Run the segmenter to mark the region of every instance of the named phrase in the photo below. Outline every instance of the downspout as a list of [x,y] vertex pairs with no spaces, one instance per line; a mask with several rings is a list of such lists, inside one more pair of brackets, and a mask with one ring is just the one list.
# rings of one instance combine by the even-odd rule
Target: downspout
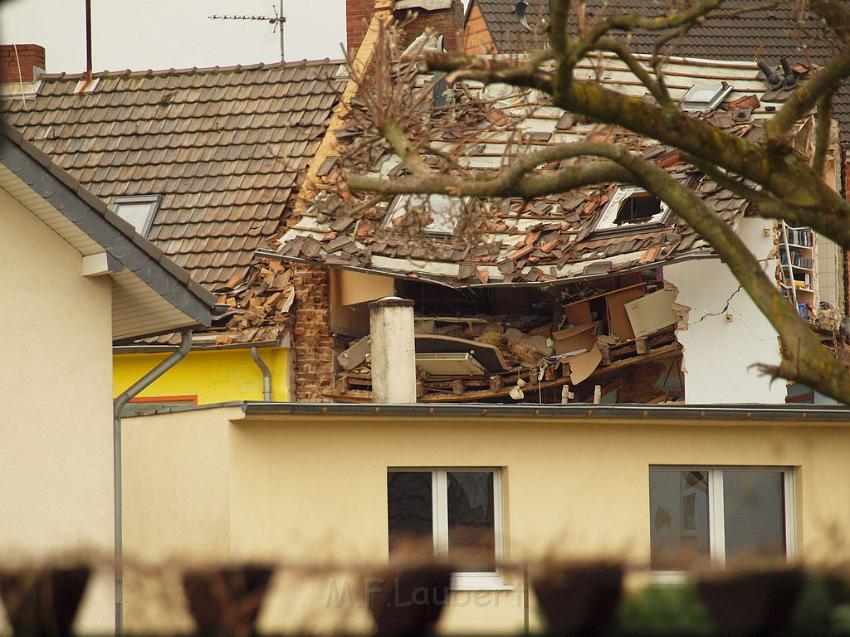
[[260,355],[257,346],[250,347],[251,356],[263,375],[263,400],[266,402],[272,402],[272,396],[271,373],[268,367]]
[[122,488],[122,455],[121,412],[128,402],[178,363],[189,353],[192,343],[192,331],[188,330],[181,333],[181,342],[179,348],[168,357],[152,369],[124,392],[114,399],[113,420],[114,452],[114,518],[115,522],[114,533],[115,544],[114,549],[115,571],[115,633],[118,637],[123,634],[123,534],[122,525],[123,511]]

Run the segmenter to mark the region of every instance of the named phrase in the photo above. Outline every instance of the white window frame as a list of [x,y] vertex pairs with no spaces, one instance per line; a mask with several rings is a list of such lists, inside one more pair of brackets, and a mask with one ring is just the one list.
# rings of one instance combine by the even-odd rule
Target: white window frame
[[[786,556],[789,565],[797,560],[795,477],[796,473],[795,467],[779,466],[746,466],[718,465],[714,466],[696,465],[650,465],[649,472],[653,470],[708,472],[709,534],[709,552],[712,568],[724,569],[726,565],[725,542],[724,490],[723,475],[725,471],[763,471],[782,472],[783,478],[784,513]],[[660,583],[681,583],[687,576],[687,571],[677,570],[652,570],[652,581]]]
[[[460,216],[464,214],[469,198],[465,197],[460,199],[443,194],[415,195],[403,194],[396,197],[390,206],[384,225],[385,229],[394,230],[396,220],[402,219],[408,214],[411,204],[416,204],[415,198],[427,199],[433,211],[437,201],[446,201],[450,209],[450,214],[455,215],[453,219],[448,216],[438,219],[432,219],[430,223],[422,227],[422,232],[427,235],[448,237],[452,236],[460,220]],[[447,228],[450,222],[451,229]]]
[[660,212],[643,222],[617,225],[615,222],[623,204],[632,195],[644,193],[655,196],[643,189],[635,187],[618,187],[598,219],[594,231],[630,231],[641,230],[653,226],[663,224],[665,219],[669,212],[669,206],[664,202],[660,200]]
[[125,205],[130,205],[149,204],[149,210],[144,223],[141,228],[137,229],[137,233],[146,237],[149,231],[153,221],[160,207],[162,196],[158,194],[152,195],[143,195],[119,196],[114,198],[112,208],[115,213],[120,216],[120,206]]
[[[687,112],[712,112],[721,104],[732,91],[734,87],[722,81],[714,83],[696,83],[686,92],[682,98],[682,109]],[[701,90],[710,90],[714,89],[713,96],[707,101],[694,101],[693,96]]]
[[[387,472],[430,472],[432,480],[432,533],[435,556],[447,555],[448,551],[448,524],[447,473],[473,472],[478,473],[489,472],[493,474],[495,559],[499,564],[504,558],[504,545],[501,467],[388,467]],[[483,590],[513,590],[513,586],[505,584],[501,568],[494,571],[482,572],[453,572],[451,586],[452,590],[468,591]]]

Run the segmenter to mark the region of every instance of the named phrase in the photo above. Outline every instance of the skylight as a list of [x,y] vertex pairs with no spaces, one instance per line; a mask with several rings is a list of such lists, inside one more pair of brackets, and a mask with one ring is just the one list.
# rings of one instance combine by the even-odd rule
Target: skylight
[[615,193],[604,210],[596,226],[595,231],[614,230],[662,223],[669,210],[668,206],[652,194],[637,188],[619,188]]
[[717,108],[724,99],[732,90],[732,86],[722,82],[712,83],[696,84],[689,89],[682,99],[682,108],[686,111],[712,111]]
[[396,198],[391,207],[384,227],[400,230],[414,231],[418,230],[431,234],[450,235],[454,232],[465,205],[465,199],[439,194],[429,195],[401,195]]
[[149,230],[156,213],[159,207],[161,199],[161,195],[144,195],[142,196],[130,196],[116,197],[114,201],[113,208],[116,213],[120,217],[131,224],[140,235],[146,236]]

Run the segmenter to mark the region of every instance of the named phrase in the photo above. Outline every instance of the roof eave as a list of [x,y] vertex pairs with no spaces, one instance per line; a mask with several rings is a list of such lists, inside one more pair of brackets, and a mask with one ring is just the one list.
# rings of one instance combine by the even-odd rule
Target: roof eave
[[122,265],[128,271],[140,280],[159,298],[163,299],[185,316],[187,320],[143,330],[148,336],[152,331],[158,334],[173,331],[178,323],[183,327],[211,324],[215,296],[190,278],[189,274],[149,241],[136,233],[133,227],[107,208],[106,204],[83,188],[77,180],[53,162],[47,155],[25,140],[17,130],[4,123],[0,123],[0,162],[24,184]]

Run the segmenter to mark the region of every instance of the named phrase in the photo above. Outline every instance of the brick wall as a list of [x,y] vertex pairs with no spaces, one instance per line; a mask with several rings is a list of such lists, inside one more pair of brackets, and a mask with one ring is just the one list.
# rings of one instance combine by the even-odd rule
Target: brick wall
[[35,44],[19,44],[15,45],[0,45],[0,83],[21,82],[34,82],[34,68],[46,69],[45,48]]
[[294,282],[296,293],[293,329],[295,400],[306,402],[327,402],[324,392],[332,388],[333,380],[333,341],[330,328],[330,279],[328,270],[320,268],[300,265],[294,267]]
[[364,39],[373,10],[375,0],[346,0],[347,49],[353,53],[360,45]]
[[477,4],[473,0],[473,4],[469,11],[469,17],[466,23],[464,31],[464,46],[466,54],[477,55],[492,53],[495,48],[495,44],[486,22]]
[[464,10],[461,0],[453,0],[452,6],[448,9],[432,11],[418,10],[414,12],[415,16],[412,21],[408,21],[411,11],[395,11],[395,17],[400,21],[405,20],[405,28],[402,49],[427,29],[431,29],[435,33],[445,36],[445,50],[450,51],[459,51],[463,49]]
[[[405,30],[405,46],[427,28],[445,36],[446,49],[452,51],[461,50],[462,46],[464,14],[463,6],[461,0],[454,0],[451,9],[434,11],[414,10],[415,18],[410,22]],[[346,0],[347,49],[352,52],[359,47],[365,36],[374,6],[375,0]],[[400,20],[407,16],[408,11],[397,11],[395,17]]]

